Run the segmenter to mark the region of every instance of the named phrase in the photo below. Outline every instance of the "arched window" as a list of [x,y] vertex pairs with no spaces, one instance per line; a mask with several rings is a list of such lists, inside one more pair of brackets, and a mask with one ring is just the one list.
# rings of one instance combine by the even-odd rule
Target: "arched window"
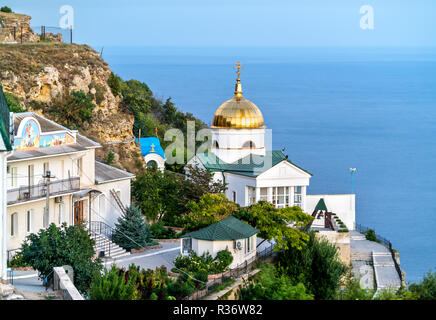
[[154,169],[158,167],[157,162],[155,160],[151,160],[147,162],[147,168],[150,169]]
[[217,141],[215,140],[214,139],[212,146],[213,144],[213,148],[219,148],[219,145]]
[[248,141],[244,143],[242,147],[245,148],[255,148],[255,145],[253,141]]

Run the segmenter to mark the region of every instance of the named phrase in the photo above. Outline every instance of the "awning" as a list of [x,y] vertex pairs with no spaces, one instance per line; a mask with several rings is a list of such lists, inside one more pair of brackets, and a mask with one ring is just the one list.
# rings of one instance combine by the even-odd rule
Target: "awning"
[[88,194],[92,192],[100,193],[101,194],[102,192],[98,190],[94,189],[85,189],[83,190],[78,191],[74,193],[73,194],[73,198],[77,198],[80,199],[84,197]]

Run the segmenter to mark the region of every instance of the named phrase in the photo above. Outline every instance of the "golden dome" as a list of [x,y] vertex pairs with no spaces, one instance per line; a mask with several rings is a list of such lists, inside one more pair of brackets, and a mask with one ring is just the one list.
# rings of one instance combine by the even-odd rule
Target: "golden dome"
[[237,65],[238,70],[237,72],[238,76],[235,88],[235,94],[233,98],[223,103],[217,110],[214,115],[212,128],[232,128],[236,129],[253,128],[264,128],[264,121],[263,116],[259,108],[252,102],[246,99],[242,95],[242,87],[240,81],[240,77],[239,68],[241,68],[239,61]]

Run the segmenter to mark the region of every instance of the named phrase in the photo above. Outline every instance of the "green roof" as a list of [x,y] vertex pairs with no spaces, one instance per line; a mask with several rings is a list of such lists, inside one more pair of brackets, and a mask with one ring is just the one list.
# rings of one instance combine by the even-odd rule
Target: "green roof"
[[230,216],[220,221],[200,230],[186,234],[181,238],[191,238],[210,241],[214,241],[235,240],[248,238],[259,232],[259,231],[248,224],[244,222],[239,220],[232,216]]
[[286,161],[312,176],[312,174],[293,163],[279,150],[274,150],[272,151],[267,151],[265,156],[251,154],[233,163],[226,163],[213,154],[197,154],[197,156],[200,161],[208,170],[215,171],[222,171],[252,177],[256,177],[281,162]]
[[1,151],[11,151],[12,149],[11,143],[10,140],[9,128],[10,120],[10,111],[6,101],[6,99],[3,92],[2,86],[0,84],[0,139],[2,139],[6,150],[0,150]]
[[325,203],[323,198],[321,198],[318,202],[314,210],[315,211],[328,211],[328,210]]

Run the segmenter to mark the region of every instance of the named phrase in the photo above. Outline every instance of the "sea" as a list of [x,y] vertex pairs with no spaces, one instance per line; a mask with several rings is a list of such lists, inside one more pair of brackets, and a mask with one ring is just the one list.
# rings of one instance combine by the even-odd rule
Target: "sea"
[[313,174],[308,190],[308,194],[331,193],[350,193],[352,189],[349,168],[356,168],[354,179],[354,191],[356,195],[356,222],[372,229],[392,242],[394,248],[400,252],[401,267],[406,273],[406,281],[417,282],[436,265],[436,48],[386,48],[308,47],[304,48],[278,47],[106,47],[95,49],[100,51],[112,70],[124,80],[135,79],[145,82],[159,99],[170,98],[181,111],[191,113],[210,125],[215,111],[221,103],[233,96],[236,75],[233,67],[238,60],[242,62],[241,78],[244,96],[255,103],[262,111],[267,128],[272,129],[273,149],[284,149],[292,161]]

